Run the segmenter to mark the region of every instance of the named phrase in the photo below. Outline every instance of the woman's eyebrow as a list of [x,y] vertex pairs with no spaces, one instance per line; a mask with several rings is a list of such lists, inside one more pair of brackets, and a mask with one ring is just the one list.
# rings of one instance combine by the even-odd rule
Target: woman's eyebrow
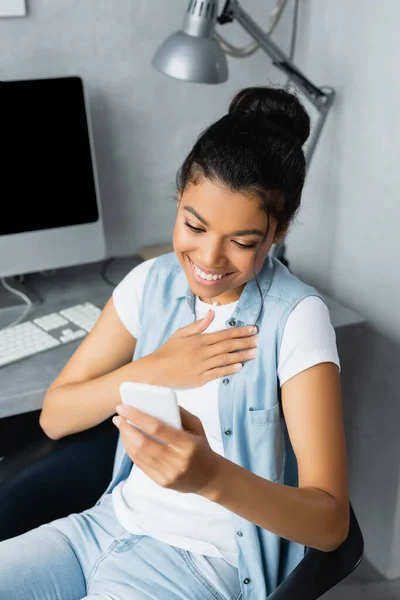
[[[265,233],[258,229],[250,229],[246,230],[240,230],[234,232],[230,235],[237,236],[256,235],[262,237],[263,237]],[[202,223],[206,226],[209,226],[208,222],[192,207],[188,205],[184,205],[183,209],[192,214]]]

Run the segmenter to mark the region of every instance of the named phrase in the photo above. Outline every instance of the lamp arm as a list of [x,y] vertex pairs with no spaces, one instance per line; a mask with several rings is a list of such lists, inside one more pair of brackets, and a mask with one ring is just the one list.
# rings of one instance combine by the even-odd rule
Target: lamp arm
[[[225,6],[218,20],[220,25],[236,20],[250,35],[253,39],[257,41],[261,49],[271,58],[274,65],[288,76],[290,80],[294,81],[307,97],[319,112],[319,118],[314,126],[313,133],[307,147],[305,155],[308,168],[328,113],[330,108],[334,101],[335,97],[335,90],[330,87],[319,88],[312,83],[293,63],[289,58],[270,38],[263,30],[241,7],[238,0],[226,0]],[[285,247],[284,238],[277,244],[273,247],[272,254],[287,265],[288,264],[285,258]]]
[[296,83],[319,112],[320,116],[315,126],[314,132],[307,149],[307,164],[309,165],[314,150],[326,119],[329,110],[334,100],[335,92],[332,88],[328,87],[320,88],[316,86],[293,64],[289,58],[270,38],[263,30],[241,7],[238,0],[227,0],[221,16],[218,18],[218,22],[222,24],[236,20],[250,35],[253,38],[272,60],[273,64],[287,75],[289,79]]
[[326,95],[324,91],[316,86],[291,62],[289,58],[270,38],[263,30],[240,5],[238,0],[229,0],[226,4],[223,12],[217,21],[221,24],[235,20],[239,22],[241,25],[268,55],[272,60],[274,65],[281,70],[297,83],[307,96],[312,103],[318,105],[318,99]]

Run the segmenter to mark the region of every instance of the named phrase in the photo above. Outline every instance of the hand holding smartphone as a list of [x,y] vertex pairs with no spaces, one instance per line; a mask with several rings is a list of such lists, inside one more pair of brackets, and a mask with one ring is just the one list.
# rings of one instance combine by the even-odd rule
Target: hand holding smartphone
[[[119,389],[122,402],[131,406],[177,429],[182,430],[182,426],[177,398],[175,391],[170,388],[148,384],[126,381],[121,383]],[[129,423],[153,439],[160,440],[144,432],[136,425],[128,420]]]

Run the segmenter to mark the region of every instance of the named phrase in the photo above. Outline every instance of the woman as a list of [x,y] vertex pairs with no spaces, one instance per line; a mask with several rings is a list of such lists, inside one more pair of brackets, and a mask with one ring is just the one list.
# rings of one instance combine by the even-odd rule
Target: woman
[[[296,97],[284,90],[264,87],[241,90],[232,101],[228,113],[201,134],[178,173],[178,201],[172,253],[144,262],[130,272],[114,291],[96,325],[49,388],[39,422],[53,440],[94,426],[118,412],[113,421],[121,433],[114,480],[95,506],[81,513],[60,519],[0,544],[0,597],[75,600],[80,598],[189,600],[238,599],[264,600],[303,558],[306,545],[331,552],[348,536],[349,514],[344,431],[341,408],[340,369],[335,337],[323,296],[290,273],[279,261],[269,256],[271,245],[283,238],[298,210],[305,177],[305,161],[302,147],[309,134],[309,117]],[[120,403],[118,387],[125,379],[175,388],[184,430],[177,430]],[[150,439],[129,424],[128,419],[158,439]]]

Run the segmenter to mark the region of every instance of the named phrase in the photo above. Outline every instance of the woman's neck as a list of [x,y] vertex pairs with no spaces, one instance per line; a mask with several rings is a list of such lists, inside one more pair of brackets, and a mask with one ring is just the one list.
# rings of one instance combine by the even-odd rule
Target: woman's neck
[[206,304],[210,304],[210,306],[221,306],[231,304],[236,302],[240,299],[236,297],[236,300],[232,299],[233,300],[225,299],[227,300],[212,298],[202,298],[198,297],[200,301]]
[[243,291],[245,284],[244,284],[234,289],[230,290],[218,296],[213,297],[209,298],[204,297],[198,298],[203,302],[211,305],[214,303],[218,303],[217,306],[221,306],[226,304],[230,304],[238,301]]

